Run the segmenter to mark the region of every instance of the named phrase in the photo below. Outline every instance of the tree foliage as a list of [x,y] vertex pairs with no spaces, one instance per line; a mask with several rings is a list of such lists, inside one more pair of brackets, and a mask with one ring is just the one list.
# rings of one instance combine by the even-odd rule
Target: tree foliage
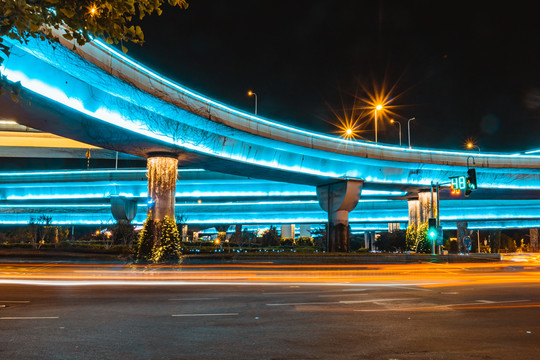
[[152,253],[152,261],[157,263],[162,262],[174,262],[180,259],[181,252],[180,250],[181,246],[179,233],[175,222],[169,216],[165,216],[161,222],[160,241],[154,247]]
[[[3,0],[0,4],[0,36],[4,36],[24,42],[31,38],[47,39],[53,41],[57,40],[51,29],[63,29],[63,37],[68,40],[75,40],[79,46],[91,40],[91,36],[103,37],[109,44],[116,43],[131,42],[139,44],[144,43],[144,34],[140,26],[134,25],[134,21],[141,20],[147,15],[156,14],[161,16],[164,0],[25,0]],[[169,5],[186,9],[188,5],[186,0],[167,0]],[[0,51],[6,52],[6,48],[0,43]],[[123,51],[127,50],[122,44]]]
[[136,245],[134,249],[136,256],[136,260],[145,262],[150,260],[152,256],[152,252],[154,245],[155,232],[156,232],[154,220],[152,219],[151,212],[143,225],[143,227],[139,234],[139,237]]
[[417,232],[416,243],[416,252],[419,253],[431,253],[432,251],[432,247],[430,242],[428,238],[427,239],[428,226],[428,222],[426,221],[418,226]]
[[402,230],[391,232],[382,232],[379,236],[375,243],[378,250],[388,252],[397,252],[395,251],[401,252],[406,249],[406,231]]
[[407,227],[406,234],[406,246],[405,250],[408,251],[414,251],[416,246],[417,231],[416,227],[414,223],[412,223]]
[[280,239],[278,235],[277,230],[275,227],[270,227],[270,229],[266,230],[263,234],[261,239],[261,243],[263,247],[274,246],[279,246],[280,242]]

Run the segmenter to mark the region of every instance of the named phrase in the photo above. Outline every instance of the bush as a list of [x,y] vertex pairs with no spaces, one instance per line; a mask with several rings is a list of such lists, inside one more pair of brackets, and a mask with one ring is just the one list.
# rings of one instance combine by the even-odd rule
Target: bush
[[389,252],[404,251],[406,248],[406,235],[405,231],[401,230],[399,231],[389,232],[385,232],[381,233],[375,243],[375,245],[379,250]]
[[313,247],[314,245],[313,239],[310,237],[298,237],[300,238],[296,239],[295,244],[297,246],[306,246]]
[[295,245],[294,238],[284,238],[280,240],[281,247],[282,246],[291,247]]

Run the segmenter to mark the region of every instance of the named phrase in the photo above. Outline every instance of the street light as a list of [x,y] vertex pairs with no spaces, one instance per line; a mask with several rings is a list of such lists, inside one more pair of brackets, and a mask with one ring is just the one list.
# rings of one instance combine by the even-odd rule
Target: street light
[[481,152],[480,148],[478,146],[471,142],[468,142],[467,144],[467,148],[470,149],[472,149],[477,148],[479,152]]
[[410,122],[416,119],[415,118],[415,117],[409,119],[407,125],[408,123],[408,143],[409,149],[411,148],[410,135]]
[[257,115],[257,94],[254,92],[250,90],[249,92],[248,90],[248,96],[254,96],[255,98],[255,115]]
[[378,104],[377,106],[376,104],[374,116],[375,122],[375,143],[379,142],[378,141],[377,134],[378,136],[377,116],[377,111],[379,111],[383,109],[383,106],[380,104]]
[[397,123],[399,127],[399,143],[400,147],[402,145],[401,136],[402,131],[401,130],[401,126],[400,122],[393,119],[391,119],[390,122],[393,123]]

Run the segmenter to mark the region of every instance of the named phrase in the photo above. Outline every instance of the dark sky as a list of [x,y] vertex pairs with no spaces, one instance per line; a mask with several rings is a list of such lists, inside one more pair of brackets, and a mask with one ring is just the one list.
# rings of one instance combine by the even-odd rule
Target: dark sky
[[[508,2],[490,1],[403,1],[303,0],[285,1],[253,0],[189,0],[190,6],[187,10],[166,7],[163,15],[150,17],[142,23],[146,41],[143,47],[129,46],[129,55],[184,85],[218,100],[251,112],[255,101],[246,94],[251,89],[258,94],[259,114],[270,119],[325,133],[336,131],[336,114],[350,113],[350,108],[375,87],[390,89],[393,109],[402,124],[404,145],[407,140],[407,118],[417,117],[411,124],[412,146],[462,149],[467,138],[475,139],[482,151],[510,151],[540,148],[540,33],[539,6],[527,1]],[[379,142],[398,143],[398,129],[385,119],[379,123]],[[373,123],[364,138],[374,139]]]

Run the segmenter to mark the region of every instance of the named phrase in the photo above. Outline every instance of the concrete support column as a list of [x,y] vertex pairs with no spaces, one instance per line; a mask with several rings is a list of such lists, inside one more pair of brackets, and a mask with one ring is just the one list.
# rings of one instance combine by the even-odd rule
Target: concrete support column
[[538,247],[539,229],[537,228],[531,228],[530,231],[530,251],[536,252],[538,251]]
[[114,217],[117,222],[124,222],[129,223],[135,218],[137,211],[137,202],[135,199],[131,199],[121,196],[114,195],[110,197],[111,207],[111,211]]
[[370,248],[370,233],[369,231],[365,231],[364,234],[364,248],[369,250]]
[[414,225],[416,229],[417,227],[418,229],[420,215],[419,200],[417,199],[408,200],[409,226]]
[[350,243],[348,216],[350,211],[354,210],[358,203],[360,197],[363,181],[351,180],[325,185],[317,186],[317,195],[321,208],[328,213],[327,248],[328,252],[348,252]]
[[150,200],[148,210],[152,212],[152,218],[160,222],[165,216],[169,216],[174,222],[175,218],[175,195],[177,176],[178,159],[160,154],[159,156],[150,156],[147,160],[148,194]]
[[185,224],[181,226],[181,241],[184,242],[188,241],[188,225]]
[[400,223],[398,222],[391,222],[389,223],[388,224],[388,232],[392,233],[400,230]]
[[[433,206],[433,217],[437,217],[438,208],[437,207],[437,195],[435,190],[432,195],[431,191],[422,191],[418,193],[419,199],[419,219],[418,217],[419,224],[421,224],[428,221],[428,218],[432,217],[431,212]],[[433,199],[433,204],[431,203]]]
[[295,225],[293,224],[283,224],[285,225],[281,225],[281,239],[290,238],[295,238]]
[[376,250],[375,242],[376,240],[376,232],[374,231],[373,230],[370,234],[370,249],[371,251]]
[[300,224],[300,232],[299,236],[302,237],[311,237],[311,225],[309,224]]

